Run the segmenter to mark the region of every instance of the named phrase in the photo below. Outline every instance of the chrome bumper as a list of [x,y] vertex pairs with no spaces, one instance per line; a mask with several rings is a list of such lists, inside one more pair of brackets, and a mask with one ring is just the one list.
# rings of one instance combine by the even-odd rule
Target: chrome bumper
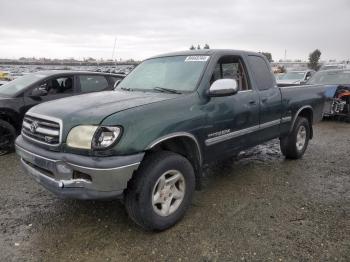
[[[134,172],[138,167],[144,155],[139,153],[139,161],[131,163],[127,156],[119,157],[118,160],[119,163],[123,162],[128,164],[113,167],[103,168],[103,161],[106,160],[110,162],[110,159],[101,157],[97,159],[92,157],[89,166],[100,166],[97,168],[84,166],[67,161],[67,157],[59,158],[55,159],[42,156],[27,150],[22,147],[16,141],[16,152],[21,158],[21,162],[27,174],[36,180],[40,184],[50,191],[63,198],[82,199],[97,199],[116,198],[121,196]],[[83,157],[85,164],[88,157]],[[131,161],[135,161],[135,156],[133,156]],[[63,153],[55,153],[59,155]],[[120,158],[124,158],[122,162]]]

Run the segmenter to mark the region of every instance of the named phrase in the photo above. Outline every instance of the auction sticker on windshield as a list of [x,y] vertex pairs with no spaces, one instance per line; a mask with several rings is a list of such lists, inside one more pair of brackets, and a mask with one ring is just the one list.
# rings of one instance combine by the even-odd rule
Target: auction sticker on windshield
[[185,62],[204,62],[208,60],[209,58],[209,56],[188,56],[187,58],[186,56]]

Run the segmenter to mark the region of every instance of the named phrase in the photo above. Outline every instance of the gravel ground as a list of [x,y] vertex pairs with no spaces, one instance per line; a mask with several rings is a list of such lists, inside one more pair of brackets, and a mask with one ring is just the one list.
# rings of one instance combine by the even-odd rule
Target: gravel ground
[[123,206],[117,201],[100,202],[60,200],[42,188],[23,173],[15,154],[0,157],[0,261],[7,261],[216,261],[350,261],[350,125],[345,123],[323,122],[315,126],[315,135],[303,159],[295,161],[287,161],[280,154],[277,140],[242,153],[236,161],[230,160],[211,166],[204,181],[203,190],[196,193],[192,206],[182,221],[174,227],[162,233],[151,233],[142,231],[129,220]]

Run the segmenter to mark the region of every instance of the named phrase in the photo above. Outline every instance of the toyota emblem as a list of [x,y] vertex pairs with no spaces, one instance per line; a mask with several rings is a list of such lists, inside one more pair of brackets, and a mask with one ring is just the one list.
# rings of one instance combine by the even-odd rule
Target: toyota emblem
[[35,133],[37,128],[38,128],[38,122],[37,121],[33,121],[30,125],[30,131],[33,133]]

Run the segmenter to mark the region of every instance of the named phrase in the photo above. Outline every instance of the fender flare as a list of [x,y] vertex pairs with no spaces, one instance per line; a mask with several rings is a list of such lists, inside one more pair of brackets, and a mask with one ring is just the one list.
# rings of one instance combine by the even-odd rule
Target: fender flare
[[312,125],[313,119],[313,113],[314,113],[313,109],[311,105],[304,105],[306,106],[302,106],[295,114],[292,120],[292,121],[289,132],[290,133],[292,132],[295,124],[295,122],[297,118],[304,109],[310,109],[312,113],[312,118],[310,124],[310,132],[311,130],[310,138],[314,137],[313,136],[313,129]]
[[156,139],[152,142],[146,147],[146,150],[152,149],[153,148],[159,144],[169,139],[174,138],[183,137],[190,138],[194,143],[195,141],[197,151],[198,153],[199,160],[199,164],[201,167],[203,162],[202,151],[200,145],[196,137],[190,133],[186,132],[174,132],[176,133],[171,133]]
[[[0,108],[0,119],[4,119],[3,116],[8,119],[7,121],[17,130],[17,128],[19,128],[21,124],[21,121],[19,119],[19,114],[15,111],[10,109],[4,108]],[[9,119],[11,121],[8,121]]]

